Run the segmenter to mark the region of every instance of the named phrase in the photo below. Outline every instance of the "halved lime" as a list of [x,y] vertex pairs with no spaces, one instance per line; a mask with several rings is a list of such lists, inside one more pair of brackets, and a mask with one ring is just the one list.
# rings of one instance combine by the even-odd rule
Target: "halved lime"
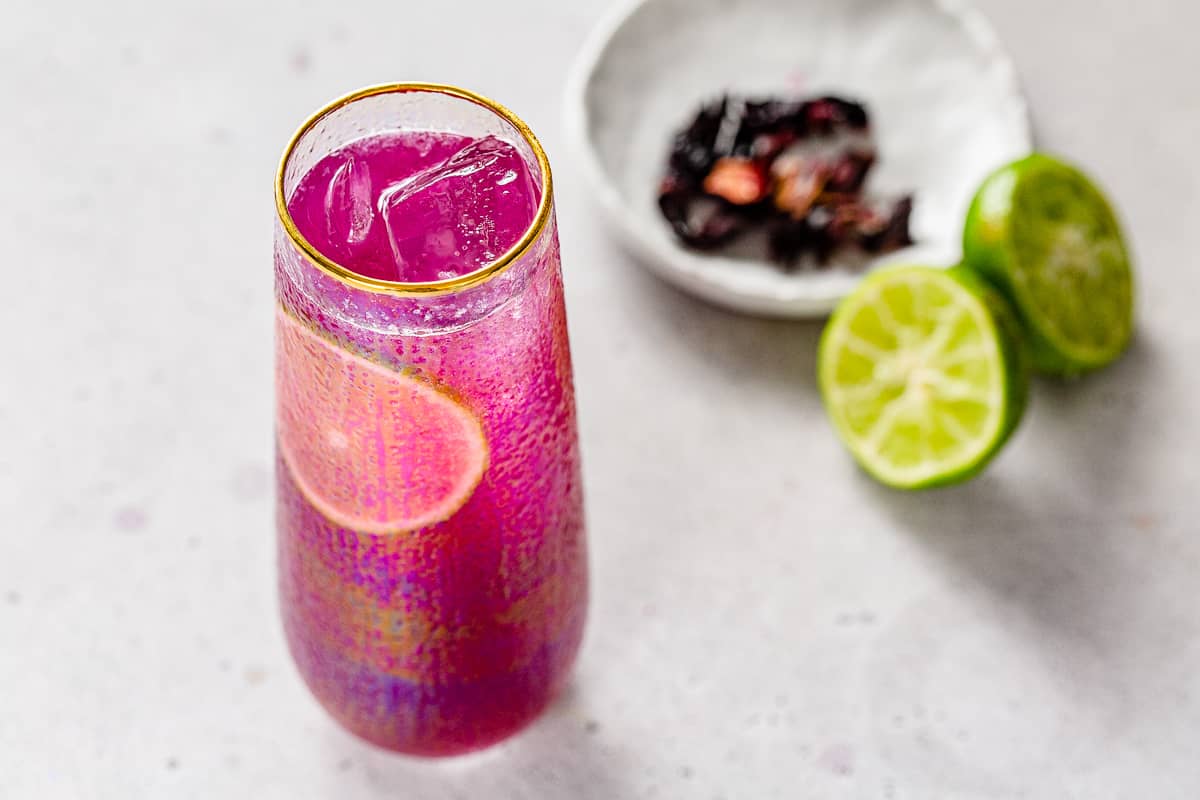
[[818,381],[825,405],[838,433],[860,465],[880,482],[896,488],[915,489],[956,483],[977,474],[997,452],[1021,420],[1027,392],[1027,371],[1015,321],[1004,300],[969,270],[905,266],[879,270],[867,276],[853,294],[841,303],[822,335],[818,359]]
[[1102,192],[1080,170],[1043,154],[1035,154],[1002,168],[987,179],[975,197],[967,217],[964,236],[964,262],[991,282],[1013,303],[1026,329],[1035,368],[1050,375],[1071,375],[1098,368],[1115,360],[1129,344],[1133,326],[1133,282],[1130,261],[1118,220]]

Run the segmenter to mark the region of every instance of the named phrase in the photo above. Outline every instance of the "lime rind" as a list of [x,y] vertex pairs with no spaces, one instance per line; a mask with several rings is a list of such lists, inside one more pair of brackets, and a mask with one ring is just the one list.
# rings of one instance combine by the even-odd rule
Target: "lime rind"
[[1015,428],[1024,407],[1026,388],[1023,359],[1013,320],[1005,318],[1004,301],[969,272],[922,267],[895,267],[875,272],[837,309],[822,337],[818,367],[820,388],[835,428],[860,465],[882,483],[901,489],[916,489],[956,483],[974,475],[988,463]]
[[1027,333],[1034,367],[1044,373],[1063,376],[1097,369],[1119,358],[1132,337],[1134,289],[1130,259],[1115,212],[1098,188],[1080,170],[1043,154],[1034,154],[999,170],[987,179],[972,202],[964,232],[964,261],[1001,291],[1014,304]]

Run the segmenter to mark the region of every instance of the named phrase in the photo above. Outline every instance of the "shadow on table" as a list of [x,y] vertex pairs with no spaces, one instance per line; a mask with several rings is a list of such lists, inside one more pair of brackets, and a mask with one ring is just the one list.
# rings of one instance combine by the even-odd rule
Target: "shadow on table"
[[[882,508],[936,558],[944,562],[951,580],[976,585],[1017,609],[1063,643],[1077,642],[1093,653],[1120,659],[1125,635],[1141,614],[1154,613],[1140,583],[1145,580],[1128,541],[1167,517],[1143,498],[1154,497],[1142,480],[1155,453],[1145,442],[1147,426],[1168,424],[1172,413],[1154,387],[1163,385],[1162,362],[1144,331],[1119,362],[1095,374],[1068,381],[1035,379],[1025,420],[1008,449],[1021,448],[1025,473],[1015,472],[1001,463],[965,485],[918,493],[897,492],[878,485],[860,472],[864,496]],[[670,356],[691,358],[742,383],[814,402],[817,345],[824,321],[769,321],[730,313],[692,298],[633,266],[627,299],[642,328],[653,331],[655,346],[666,349]]]
[[634,789],[625,781],[626,772],[618,748],[607,744],[610,736],[601,722],[588,716],[584,697],[572,683],[540,718],[510,740],[482,752],[449,759],[421,759],[395,755],[373,747],[339,732],[342,750],[352,751],[339,766],[346,774],[346,781],[339,781],[332,797],[348,796],[345,786],[366,782],[374,791],[373,796],[422,800],[466,800],[474,798],[558,797],[582,800],[612,800],[632,796]]
[[630,299],[633,312],[644,318],[638,324],[639,329],[653,331],[656,347],[670,348],[671,353],[694,359],[714,371],[727,375],[730,379],[774,389],[815,391],[816,350],[824,320],[786,320],[766,319],[732,312],[690,296],[650,274],[646,268],[630,266]]
[[1025,452],[1025,464],[1037,464],[1037,473],[1017,474],[996,468],[961,486],[918,493],[895,492],[862,477],[878,504],[952,570],[954,579],[982,586],[1004,601],[1018,605],[1031,621],[1069,638],[1082,636],[1109,655],[1118,656],[1123,632],[1146,602],[1140,591],[1142,576],[1130,570],[1129,540],[1147,532],[1162,518],[1154,508],[1129,507],[1129,500],[1149,495],[1138,484],[1151,452],[1134,444],[1147,420],[1164,411],[1150,391],[1158,379],[1154,353],[1148,342],[1138,341],[1118,364],[1101,373],[1071,382],[1040,381],[1035,385],[1025,430],[1018,432],[1019,446],[1036,450],[1035,456]]

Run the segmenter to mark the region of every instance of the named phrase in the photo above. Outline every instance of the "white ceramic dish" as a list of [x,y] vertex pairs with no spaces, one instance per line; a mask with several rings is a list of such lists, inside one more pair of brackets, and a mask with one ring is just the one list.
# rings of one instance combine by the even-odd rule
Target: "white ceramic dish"
[[595,32],[572,73],[566,103],[570,135],[600,208],[647,266],[683,290],[734,310],[771,316],[806,317],[827,314],[860,278],[864,268],[836,262],[826,269],[788,273],[765,261],[691,252],[679,244],[657,210],[656,193],[672,134],[691,119],[699,105],[725,91],[754,95],[806,95],[833,93],[867,102],[880,158],[868,181],[867,192],[916,194],[912,230],[919,244],[867,264],[891,261],[950,264],[959,258],[962,220],[976,186],[991,170],[1030,151],[1032,145],[1027,111],[1012,64],[981,14],[959,0],[640,0],[620,8]]

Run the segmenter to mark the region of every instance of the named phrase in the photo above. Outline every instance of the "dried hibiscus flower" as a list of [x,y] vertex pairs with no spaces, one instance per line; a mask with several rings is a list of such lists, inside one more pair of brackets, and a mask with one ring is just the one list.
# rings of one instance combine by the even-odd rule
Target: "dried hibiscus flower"
[[749,205],[760,202],[768,196],[770,187],[768,172],[762,163],[748,158],[728,156],[718,159],[704,179],[703,188],[706,193],[738,206]]
[[833,96],[805,100],[749,99],[726,95],[702,107],[689,125],[675,136],[666,173],[659,188],[659,208],[679,238],[687,245],[704,250],[716,249],[755,227],[767,227],[770,258],[790,267],[809,254],[824,265],[839,248],[852,247],[873,255],[911,245],[909,226],[912,204],[911,195],[889,202],[863,198],[863,188],[877,157],[870,143],[870,121],[865,105]]

